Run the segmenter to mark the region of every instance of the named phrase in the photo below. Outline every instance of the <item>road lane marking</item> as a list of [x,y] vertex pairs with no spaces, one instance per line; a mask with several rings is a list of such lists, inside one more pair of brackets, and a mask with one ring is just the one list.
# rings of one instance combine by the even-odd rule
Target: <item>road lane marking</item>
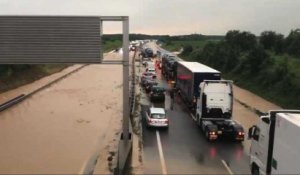
[[195,116],[191,113],[190,114],[191,116],[194,121],[196,121],[197,120]]
[[158,131],[156,131],[157,141],[159,153],[161,165],[162,167],[162,174],[167,175],[167,170],[165,161],[164,157],[161,143],[160,136]]
[[221,160],[223,164],[229,173],[231,175],[235,175],[233,173],[227,164],[224,160]]

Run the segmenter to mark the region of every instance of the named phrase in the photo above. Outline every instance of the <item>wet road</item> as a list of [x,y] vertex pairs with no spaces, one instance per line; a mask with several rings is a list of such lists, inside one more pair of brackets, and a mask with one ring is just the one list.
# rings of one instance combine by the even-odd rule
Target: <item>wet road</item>
[[[225,140],[221,140],[214,142],[208,142],[204,137],[201,131],[193,120],[190,113],[180,99],[175,102],[174,110],[169,110],[170,102],[169,94],[167,94],[165,104],[150,104],[147,95],[143,93],[142,108],[142,118],[145,118],[145,110],[152,106],[165,107],[170,121],[169,125],[169,130],[159,129],[149,129],[145,127],[145,123],[143,123],[143,130],[144,174],[249,174],[250,172],[248,164],[249,160],[248,154],[249,150],[249,141],[245,141],[242,143],[233,142]],[[241,123],[246,130],[255,123],[257,116],[236,101],[234,103],[234,114],[233,118]],[[158,82],[166,88],[168,88],[168,85],[164,79],[160,75],[160,71],[157,71]]]

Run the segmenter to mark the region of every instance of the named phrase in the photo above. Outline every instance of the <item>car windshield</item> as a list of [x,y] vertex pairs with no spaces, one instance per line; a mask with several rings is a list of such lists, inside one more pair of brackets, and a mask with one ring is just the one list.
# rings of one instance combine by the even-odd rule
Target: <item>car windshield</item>
[[152,80],[148,80],[147,83],[149,84],[153,84],[151,85],[157,84],[157,82]]
[[166,117],[166,115],[164,114],[153,114],[152,113],[151,118],[156,119],[165,119]]
[[164,88],[160,87],[155,86],[157,87],[153,87],[153,92],[164,92]]
[[151,59],[147,57],[143,58],[144,61],[150,61]]

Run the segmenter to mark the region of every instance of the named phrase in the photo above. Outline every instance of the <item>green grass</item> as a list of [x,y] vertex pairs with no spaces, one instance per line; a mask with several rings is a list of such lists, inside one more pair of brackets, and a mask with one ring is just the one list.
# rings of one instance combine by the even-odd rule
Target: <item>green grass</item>
[[112,41],[111,40],[103,42],[103,46],[104,52],[108,52],[112,50],[116,50],[114,49],[119,48],[122,46],[122,41],[120,40],[114,40]]
[[2,93],[11,89],[17,88],[18,87],[32,82],[39,79],[57,72],[58,72],[71,65],[65,64],[52,64],[50,65],[35,65],[28,69],[17,72],[11,73],[11,74],[4,77],[0,77],[0,93]]

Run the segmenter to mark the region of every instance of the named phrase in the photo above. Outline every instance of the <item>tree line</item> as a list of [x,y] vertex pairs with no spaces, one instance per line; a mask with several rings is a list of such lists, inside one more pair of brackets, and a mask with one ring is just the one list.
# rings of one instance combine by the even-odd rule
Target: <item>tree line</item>
[[219,70],[227,77],[234,80],[236,84],[253,91],[266,98],[275,102],[285,108],[300,108],[300,70],[296,68],[300,68],[300,29],[296,29],[291,31],[287,37],[273,31],[265,31],[258,37],[251,33],[246,31],[230,30],[220,42],[212,42],[207,44],[201,49],[189,45],[185,45],[181,56],[186,59],[203,63]]

